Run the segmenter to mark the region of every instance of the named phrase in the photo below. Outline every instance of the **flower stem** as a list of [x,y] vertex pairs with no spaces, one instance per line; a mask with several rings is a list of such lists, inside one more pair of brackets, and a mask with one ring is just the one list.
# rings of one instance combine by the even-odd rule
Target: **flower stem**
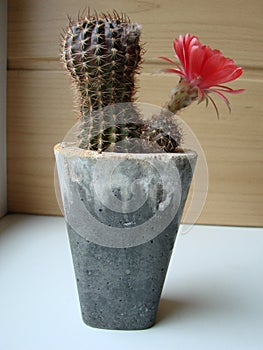
[[170,100],[168,103],[168,110],[175,114],[180,110],[188,106],[193,102],[198,99],[198,90],[196,86],[192,86],[186,80],[182,79],[181,79],[178,85],[172,91],[172,95]]

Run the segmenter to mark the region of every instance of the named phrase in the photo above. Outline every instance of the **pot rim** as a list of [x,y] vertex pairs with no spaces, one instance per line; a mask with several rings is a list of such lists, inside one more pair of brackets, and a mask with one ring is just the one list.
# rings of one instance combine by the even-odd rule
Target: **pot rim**
[[88,157],[89,158],[117,158],[115,157],[129,159],[129,158],[134,159],[141,159],[146,157],[151,158],[161,157],[170,158],[197,158],[197,152],[191,149],[183,149],[183,152],[170,153],[166,152],[142,153],[132,153],[124,152],[126,153],[111,152],[107,152],[98,153],[98,151],[88,150],[83,149],[69,143],[65,142],[60,142],[54,146],[54,150],[55,154],[60,153],[71,157],[78,156],[84,158]]

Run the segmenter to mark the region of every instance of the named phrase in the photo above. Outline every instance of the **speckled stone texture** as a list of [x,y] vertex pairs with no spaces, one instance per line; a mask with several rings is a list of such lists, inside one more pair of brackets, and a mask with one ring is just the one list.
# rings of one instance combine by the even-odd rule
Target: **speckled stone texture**
[[113,248],[101,246],[87,241],[77,234],[68,225],[68,230],[75,270],[82,313],[84,322],[91,326],[99,328],[128,330],[143,329],[151,327],[154,323],[161,293],[166,273],[174,243],[178,226],[175,220],[162,234],[146,243],[135,247],[125,248]]
[[[68,232],[75,271],[83,320],[87,324],[93,327],[108,329],[131,330],[145,329],[150,327],[154,324],[162,289],[192,177],[196,159],[196,153],[191,153],[188,157],[182,154],[145,155],[150,161],[146,163],[143,157],[130,154],[127,159],[122,155],[123,160],[111,175],[111,186],[107,189],[113,192],[120,201],[132,197],[137,191],[127,192],[127,180],[139,187],[139,192],[143,192],[142,182],[147,185],[154,194],[144,202],[142,206],[131,212],[116,212],[94,199],[96,195],[91,181],[94,177],[94,165],[97,161],[86,156],[81,161],[71,160],[63,155],[58,169],[62,194],[67,222]],[[110,236],[113,228],[117,228],[123,236],[134,234],[133,227],[142,239],[133,241],[129,238],[124,245],[114,246],[115,240],[100,244],[92,239],[96,233]],[[166,176],[174,163],[178,171],[178,180],[181,184],[178,208],[173,212],[174,208],[173,199],[178,199],[176,195],[177,188],[163,183],[170,180]],[[95,224],[92,220],[85,225],[76,225],[83,220],[78,214],[83,215],[74,203],[79,199],[100,225]],[[153,225],[150,229],[147,223],[153,216],[156,221],[152,224],[158,226],[157,221],[165,223],[163,230],[156,234]],[[159,158],[167,168],[162,175],[153,159]],[[68,179],[61,181],[62,171],[70,175]],[[84,168],[88,175],[81,177]],[[105,159],[119,156],[105,155]],[[143,178],[141,183],[134,180]],[[67,188],[63,190],[63,181]],[[111,195],[103,192],[106,197]],[[169,182],[173,185],[173,179]]]

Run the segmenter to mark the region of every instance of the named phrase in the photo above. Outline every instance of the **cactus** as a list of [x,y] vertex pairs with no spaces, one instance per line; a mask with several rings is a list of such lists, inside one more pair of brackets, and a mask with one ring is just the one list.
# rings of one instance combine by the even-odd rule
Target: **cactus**
[[140,65],[142,61],[142,50],[140,43],[141,26],[136,23],[132,23],[125,14],[119,15],[116,11],[111,14],[93,14],[89,12],[86,16],[75,21],[70,21],[68,28],[63,35],[62,52],[61,58],[72,78],[78,92],[80,112],[79,148],[94,150],[101,152],[107,149],[121,151],[133,150],[130,144],[136,145],[136,140],[143,140],[147,142],[153,152],[157,146],[168,152],[174,152],[180,140],[180,133],[177,129],[175,140],[159,123],[157,127],[153,127],[144,121],[134,103],[136,90],[135,78],[140,69]]

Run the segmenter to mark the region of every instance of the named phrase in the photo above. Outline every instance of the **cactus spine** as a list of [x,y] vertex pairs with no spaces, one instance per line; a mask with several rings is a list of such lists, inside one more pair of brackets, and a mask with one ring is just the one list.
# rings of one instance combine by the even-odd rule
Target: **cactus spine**
[[166,151],[170,151],[172,145],[178,144],[168,135],[164,134],[162,128],[153,129],[143,121],[139,113],[134,105],[136,89],[135,78],[140,69],[140,64],[142,60],[142,50],[140,44],[141,27],[136,23],[131,23],[130,19],[124,14],[120,15],[116,12],[112,14],[89,14],[75,21],[70,21],[68,28],[63,35],[62,54],[62,60],[70,74],[78,91],[81,125],[78,137],[80,148],[94,150],[101,152],[109,148],[118,151],[119,143],[124,150],[128,151],[130,141],[136,139],[143,139],[150,143],[159,145]]

